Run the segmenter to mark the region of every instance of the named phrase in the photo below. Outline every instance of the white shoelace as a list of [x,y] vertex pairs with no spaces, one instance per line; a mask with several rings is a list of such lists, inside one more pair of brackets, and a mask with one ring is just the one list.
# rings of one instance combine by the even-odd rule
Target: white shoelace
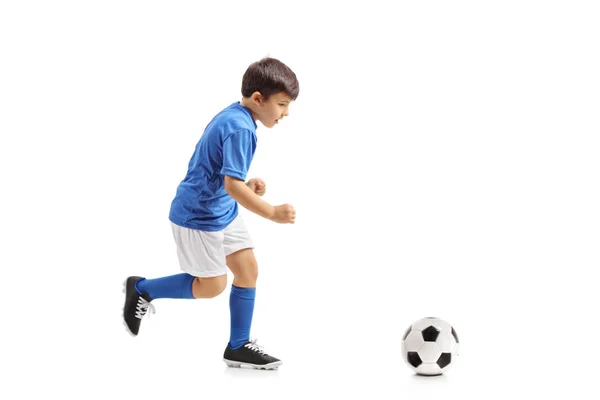
[[142,319],[149,309],[152,313],[155,313],[155,309],[154,305],[153,305],[140,296],[138,299],[138,302],[136,308],[136,312],[135,316],[139,319]]
[[251,343],[248,343],[244,346],[252,350],[261,353],[259,354],[264,354],[264,349],[256,343],[258,339],[254,339],[249,342]]

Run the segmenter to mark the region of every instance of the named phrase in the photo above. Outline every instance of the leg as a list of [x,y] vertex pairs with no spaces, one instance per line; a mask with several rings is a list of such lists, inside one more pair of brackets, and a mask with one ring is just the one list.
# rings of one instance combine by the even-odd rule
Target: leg
[[265,353],[263,349],[254,342],[249,340],[249,336],[254,308],[254,303],[258,270],[257,263],[252,248],[245,248],[227,256],[227,265],[234,274],[234,282],[231,289],[230,301],[231,321],[231,331],[230,340],[224,354],[224,360],[228,366],[233,367],[249,366],[258,369],[276,369],[282,364],[280,360]]
[[260,369],[276,369],[281,365],[281,361],[267,354],[254,341],[250,341],[249,337],[254,308],[258,268],[253,249],[253,244],[242,218],[238,216],[224,231],[224,246],[226,257],[226,265],[232,271],[234,278],[230,296],[231,328],[230,338],[223,357],[226,364],[231,367],[238,367],[245,365]]
[[172,228],[181,269],[184,273],[153,279],[148,279],[138,276],[133,276],[128,278],[125,285],[125,303],[123,316],[127,327],[133,335],[137,335],[142,317],[150,310],[154,313],[154,306],[149,303],[153,300],[163,298],[179,299],[212,298],[223,292],[227,283],[227,270],[223,243],[224,231],[207,232],[185,228],[172,223]]
[[223,242],[225,254],[225,263],[232,272],[234,277],[230,295],[231,329],[230,339],[228,346],[235,350],[249,341],[249,337],[254,307],[254,303],[258,270],[257,264],[252,247],[252,241],[242,218],[239,216],[225,229]]
[[154,312],[154,307],[151,303],[154,299],[167,298],[176,299],[211,298],[215,297],[222,293],[227,284],[227,274],[214,277],[203,278],[195,277],[187,273],[179,274],[153,279],[148,279],[137,276],[132,276],[127,279],[125,285],[125,303],[123,311],[123,315],[126,326],[134,336],[138,334],[142,318],[144,317],[149,310]]
[[234,274],[234,279],[230,295],[231,329],[230,339],[228,344],[231,348],[235,349],[240,347],[249,340],[255,300],[256,283],[257,275],[257,264],[252,249],[243,249],[226,256],[227,265]]

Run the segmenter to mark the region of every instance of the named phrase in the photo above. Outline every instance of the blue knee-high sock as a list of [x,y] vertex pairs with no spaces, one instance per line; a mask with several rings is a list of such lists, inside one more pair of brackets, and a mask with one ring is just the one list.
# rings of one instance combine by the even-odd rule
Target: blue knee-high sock
[[241,347],[249,338],[250,331],[252,320],[255,301],[255,296],[256,288],[243,288],[232,285],[230,296],[230,305],[231,327],[229,346],[234,349]]
[[182,299],[193,299],[192,286],[195,277],[186,273],[179,274],[155,279],[142,279],[135,283],[136,290],[141,294],[145,292],[149,295],[151,299],[165,298]]

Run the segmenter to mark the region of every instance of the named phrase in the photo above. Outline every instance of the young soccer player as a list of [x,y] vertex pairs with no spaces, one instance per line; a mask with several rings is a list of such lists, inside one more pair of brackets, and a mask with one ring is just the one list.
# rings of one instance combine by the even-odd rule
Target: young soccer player
[[253,249],[253,242],[238,211],[238,204],[260,216],[278,223],[295,223],[295,209],[289,204],[274,206],[261,199],[266,190],[266,183],[258,178],[245,180],[257,145],[256,129],[258,120],[267,128],[272,128],[288,114],[290,104],[299,95],[299,84],[294,72],[279,60],[267,57],[250,65],[242,77],[242,100],[233,103],[218,113],[206,127],[193,152],[185,177],[178,186],[169,214],[181,269],[184,273],[152,279],[132,275],[125,280],[124,320],[131,333],[137,336],[143,316],[149,311],[154,312],[152,301],[162,298],[183,299],[213,298],[222,293],[227,285],[227,267],[234,275],[230,293],[230,335],[223,357],[228,366],[239,367],[243,365],[261,369],[277,369],[282,361],[269,355],[250,338],[258,269]]

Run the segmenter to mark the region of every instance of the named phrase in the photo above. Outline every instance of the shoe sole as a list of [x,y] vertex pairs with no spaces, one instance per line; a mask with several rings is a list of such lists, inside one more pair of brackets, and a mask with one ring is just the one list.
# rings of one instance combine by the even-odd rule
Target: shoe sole
[[249,367],[254,369],[265,370],[276,370],[281,364],[282,366],[282,361],[279,361],[267,364],[262,365],[258,365],[254,364],[235,361],[224,359],[223,360],[227,366],[233,368],[241,368],[244,366]]
[[[129,333],[132,337],[136,337],[137,335],[134,334],[129,328],[125,320],[124,310],[124,306],[123,305],[122,312],[123,324],[128,334]],[[126,289],[127,279],[125,279],[125,280],[123,283],[123,288],[122,292],[126,295]]]

